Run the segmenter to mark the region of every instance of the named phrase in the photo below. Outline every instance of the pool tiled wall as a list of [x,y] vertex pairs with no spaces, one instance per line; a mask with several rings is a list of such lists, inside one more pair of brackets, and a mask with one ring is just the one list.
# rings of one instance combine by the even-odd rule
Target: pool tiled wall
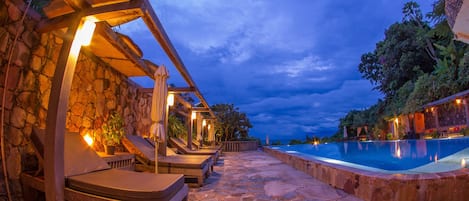
[[450,201],[469,200],[469,169],[465,168],[455,171],[439,173],[405,174],[388,174],[363,170],[335,164],[327,163],[322,161],[311,159],[307,159],[297,155],[293,155],[266,147],[263,148],[265,152],[292,166],[297,169],[306,173],[321,181],[365,200],[392,201],[399,201],[403,200],[408,201],[437,201],[441,200]]

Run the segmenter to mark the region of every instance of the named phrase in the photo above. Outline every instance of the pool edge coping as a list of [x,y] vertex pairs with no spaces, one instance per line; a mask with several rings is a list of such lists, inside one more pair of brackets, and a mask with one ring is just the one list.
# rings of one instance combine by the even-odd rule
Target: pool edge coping
[[[365,200],[379,200],[383,201],[390,200],[399,200],[403,198],[407,200],[428,200],[428,198],[439,197],[452,200],[463,200],[469,196],[469,192],[461,191],[461,188],[469,188],[469,168],[464,168],[447,172],[431,173],[414,173],[410,174],[398,173],[384,173],[350,167],[338,164],[329,163],[324,161],[299,155],[286,153],[269,147],[264,147],[264,151],[270,155],[319,180]],[[384,188],[388,185],[390,185],[391,192]],[[454,185],[460,180],[463,185]],[[344,176],[344,178],[339,177]]]

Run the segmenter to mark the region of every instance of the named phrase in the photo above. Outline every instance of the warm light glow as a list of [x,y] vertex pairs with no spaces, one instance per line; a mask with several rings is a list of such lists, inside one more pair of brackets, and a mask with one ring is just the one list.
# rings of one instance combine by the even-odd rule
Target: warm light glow
[[394,121],[395,121],[395,122],[397,125],[399,121],[397,117],[396,117]]
[[96,20],[92,18],[87,18],[84,23],[78,30],[75,37],[75,40],[79,41],[79,42],[82,46],[86,46],[90,45],[93,34],[96,26],[95,22]]
[[432,113],[434,111],[434,107],[432,107],[430,109]]
[[87,144],[91,147],[93,143],[93,139],[92,138],[89,134],[90,133],[86,133],[84,137],[83,135],[83,137]]
[[207,120],[203,119],[202,124],[202,126],[206,126],[206,121]]
[[465,168],[466,166],[466,162],[464,158],[462,159],[461,160],[461,168]]
[[461,102],[461,99],[457,99],[455,100],[456,104],[461,104],[462,100]]
[[314,141],[313,143],[314,145],[318,145],[320,143],[318,141]]
[[194,120],[196,119],[196,112],[192,112],[191,119]]
[[401,150],[399,146],[398,145],[396,152],[396,156],[399,158],[403,157],[401,155]]
[[211,127],[211,124],[209,124],[208,127],[209,131]]
[[173,106],[174,104],[174,94],[170,93],[169,95],[168,93],[167,102],[168,107],[169,106]]

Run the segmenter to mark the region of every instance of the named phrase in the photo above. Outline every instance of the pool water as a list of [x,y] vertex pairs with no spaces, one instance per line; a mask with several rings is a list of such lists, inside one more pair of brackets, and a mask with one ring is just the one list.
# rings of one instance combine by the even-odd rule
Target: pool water
[[329,162],[330,159],[389,171],[397,171],[413,169],[429,164],[438,162],[445,158],[450,158],[450,156],[462,151],[469,150],[469,138],[456,138],[454,139],[420,140],[379,141],[371,141],[359,142],[355,141],[314,145],[310,144],[275,146],[271,148],[292,154],[296,154]]

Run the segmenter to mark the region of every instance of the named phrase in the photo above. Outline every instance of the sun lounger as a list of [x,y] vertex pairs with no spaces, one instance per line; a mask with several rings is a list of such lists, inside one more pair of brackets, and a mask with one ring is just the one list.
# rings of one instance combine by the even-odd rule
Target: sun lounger
[[[158,156],[158,173],[175,173],[182,174],[186,177],[186,182],[190,182],[191,180],[196,179],[198,185],[202,187],[204,179],[210,175],[210,168],[213,164],[210,156],[196,156],[172,154],[167,156]],[[136,171],[145,171],[154,172],[155,162],[155,147],[142,137],[133,135],[127,135],[126,138],[122,139],[122,142],[128,151],[136,155],[136,159],[140,163],[136,165]]]
[[[208,145],[201,146],[201,144],[197,141],[192,141],[192,145],[195,146],[196,149],[202,149],[213,150],[217,150],[219,153],[220,155],[222,152],[222,146],[220,145],[206,146]],[[179,138],[177,138],[179,141],[185,143],[183,144],[187,144],[187,141],[183,139]]]
[[[163,174],[145,173],[115,169],[110,169],[107,163],[103,160],[92,150],[88,147],[79,134],[75,133],[65,133],[64,170],[66,188],[64,194],[66,200],[94,200],[98,201],[111,200],[169,200],[174,201],[187,199],[188,191],[188,187],[184,182],[183,175],[179,174]],[[25,196],[25,200],[38,200],[34,197],[33,189],[44,192],[44,180],[42,176],[33,175],[26,173],[22,173],[21,178]],[[43,137],[40,136],[42,132],[34,129],[31,139],[37,151],[43,150]],[[43,152],[36,153],[41,162],[43,158]]]
[[169,144],[177,148],[178,151],[184,154],[191,155],[210,155],[215,162],[215,165],[217,161],[219,156],[219,151],[215,150],[202,149],[198,150],[192,150],[188,149],[184,143],[185,142],[183,142],[176,138],[169,138]]

